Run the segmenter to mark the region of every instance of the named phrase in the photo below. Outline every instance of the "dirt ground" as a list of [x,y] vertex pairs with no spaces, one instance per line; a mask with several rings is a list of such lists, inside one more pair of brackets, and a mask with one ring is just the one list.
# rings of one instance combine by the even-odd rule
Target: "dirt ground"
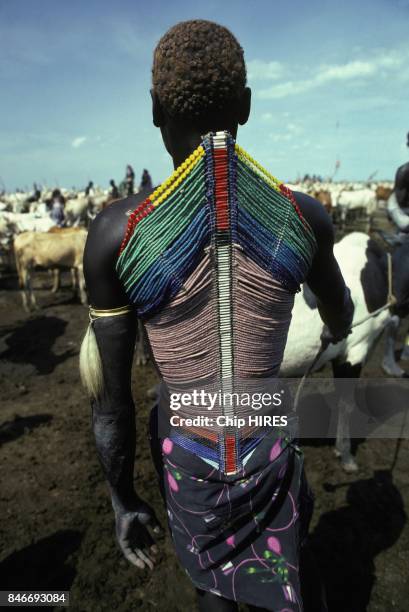
[[[162,540],[160,563],[154,572],[137,570],[122,558],[114,539],[113,513],[97,459],[91,430],[89,405],[80,385],[77,363],[80,344],[87,322],[87,310],[74,300],[68,286],[54,297],[46,288],[38,291],[41,310],[29,316],[23,311],[14,278],[4,278],[0,287],[0,388],[2,403],[0,419],[0,464],[1,474],[0,507],[0,589],[48,590],[57,589],[70,590],[72,610],[101,611],[109,610],[186,611],[195,609],[193,591],[172,550],[169,535]],[[311,529],[311,541],[327,588],[330,612],[380,612],[409,610],[409,529],[407,519],[409,511],[409,439],[402,442],[395,468],[390,472],[397,440],[379,440],[361,441],[357,449],[358,473],[346,476],[327,441],[304,444],[307,473],[317,498]],[[146,432],[149,406],[144,394],[156,379],[152,366],[135,368],[133,380],[137,406],[136,488],[154,507],[165,526],[165,518],[151,462]],[[382,341],[363,372],[367,376],[383,376],[379,368]],[[44,273],[37,276],[36,287],[48,285],[48,276]]]

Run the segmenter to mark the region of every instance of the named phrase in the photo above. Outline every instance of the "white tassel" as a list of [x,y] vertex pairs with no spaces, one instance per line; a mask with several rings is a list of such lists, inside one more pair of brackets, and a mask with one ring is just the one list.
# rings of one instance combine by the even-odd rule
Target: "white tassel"
[[87,330],[81,345],[79,360],[80,373],[82,383],[86,390],[89,396],[96,399],[102,394],[104,384],[102,363],[92,323],[90,323]]

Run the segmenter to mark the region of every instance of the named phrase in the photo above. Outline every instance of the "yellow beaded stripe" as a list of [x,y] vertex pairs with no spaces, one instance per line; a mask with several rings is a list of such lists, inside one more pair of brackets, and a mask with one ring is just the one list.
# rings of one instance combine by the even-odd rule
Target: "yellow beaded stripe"
[[243,148],[236,144],[235,146],[235,150],[237,154],[240,159],[253,167],[258,170],[259,174],[263,175],[268,183],[277,191],[281,193],[280,186],[282,183],[270,173],[260,164],[246,152]]
[[149,199],[154,207],[155,207],[162,203],[165,199],[171,195],[173,191],[177,188],[193,169],[199,161],[204,156],[205,151],[201,144],[197,149],[173,172],[171,176],[162,183],[149,197]]
[[205,151],[202,145],[199,145],[185,161],[177,167],[168,179],[167,179],[144,200],[129,216],[127,228],[124,238],[122,242],[119,254],[119,260],[124,252],[134,231],[136,224],[149,214],[152,210],[158,206],[168,198],[186,178],[196,166],[205,154]]

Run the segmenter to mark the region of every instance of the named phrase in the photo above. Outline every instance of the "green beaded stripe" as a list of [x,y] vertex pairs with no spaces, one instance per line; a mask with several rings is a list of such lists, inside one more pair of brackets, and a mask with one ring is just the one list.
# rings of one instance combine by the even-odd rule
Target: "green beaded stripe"
[[[265,181],[244,162],[238,159],[237,192],[239,205],[277,238],[282,237],[285,243],[297,251],[307,262],[311,262],[312,257],[316,249],[316,241],[313,231],[304,219],[304,223],[296,213],[291,203],[285,196],[269,186]],[[293,228],[291,232],[286,231],[290,223]]]
[[190,223],[200,207],[205,203],[206,186],[203,180],[204,167],[204,160],[202,159],[185,181],[175,191],[169,198],[141,220],[118,261],[117,267],[122,278],[126,275],[125,286],[126,290],[130,289],[135,283],[158,258],[163,251],[177,238]]

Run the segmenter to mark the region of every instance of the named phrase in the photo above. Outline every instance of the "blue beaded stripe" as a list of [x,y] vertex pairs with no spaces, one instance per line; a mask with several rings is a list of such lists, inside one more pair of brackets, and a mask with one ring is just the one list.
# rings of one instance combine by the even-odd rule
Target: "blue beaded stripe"
[[304,281],[309,269],[308,264],[300,258],[298,254],[292,250],[290,246],[282,240],[280,236],[276,236],[262,226],[251,216],[244,209],[240,208],[239,212],[238,235],[238,242],[243,248],[246,254],[263,269],[271,274],[273,278],[280,281],[286,288],[292,292],[300,291],[300,284]]
[[[169,435],[169,437],[174,443],[188,451],[193,453],[199,457],[213,461],[218,464],[221,472],[219,452],[214,448],[205,444],[209,441],[198,436],[193,438],[191,435],[184,435],[173,430]],[[269,432],[262,432],[259,436],[248,438],[242,442],[238,456],[238,460],[241,466],[244,459],[264,438]]]
[[151,316],[169,302],[179,292],[185,281],[194,270],[202,257],[203,250],[210,242],[210,230],[208,220],[208,214],[206,208],[202,207],[186,229],[155,262],[140,279],[139,283],[135,285],[129,295],[130,301],[136,305],[138,315],[142,317]]
[[206,206],[208,210],[209,225],[209,229],[211,237],[211,243],[214,247],[215,225],[215,182],[213,170],[213,163],[212,144],[210,138],[207,136],[203,141],[202,145],[205,150],[205,172],[206,194]]
[[186,450],[192,452],[200,457],[212,460],[219,464],[219,455],[218,451],[214,448],[208,446],[199,442],[198,439],[192,437],[188,435],[184,436],[185,435],[178,433],[171,432],[170,439],[177,444]]

